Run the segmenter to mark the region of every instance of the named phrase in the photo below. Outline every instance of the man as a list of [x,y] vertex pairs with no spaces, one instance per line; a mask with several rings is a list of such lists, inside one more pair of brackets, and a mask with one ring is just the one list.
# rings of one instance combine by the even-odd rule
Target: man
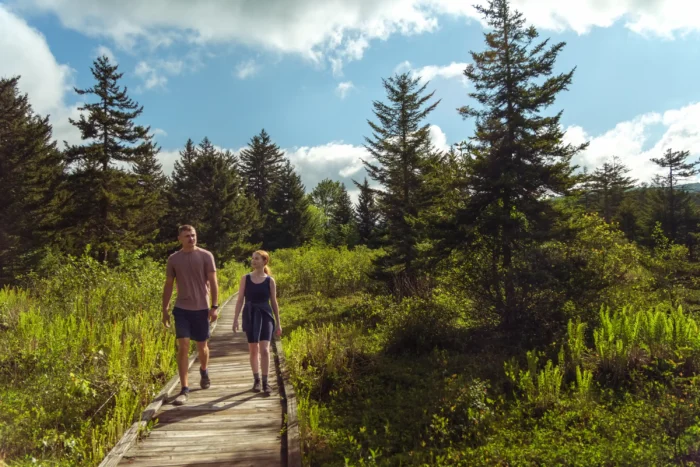
[[[166,328],[170,327],[169,305],[175,281],[177,285],[177,299],[172,313],[175,320],[176,337],[178,345],[177,358],[178,368],[181,385],[181,391],[174,401],[173,405],[183,405],[187,400],[189,392],[188,381],[188,373],[189,343],[190,339],[196,341],[198,355],[200,362],[200,387],[205,390],[211,385],[207,367],[209,356],[208,340],[210,336],[209,322],[217,320],[218,298],[218,284],[214,256],[208,251],[196,246],[196,231],[192,225],[181,225],[178,230],[178,239],[182,246],[180,250],[169,256],[166,269],[166,280],[163,294],[162,309],[162,320]],[[208,300],[211,291],[211,307]]]

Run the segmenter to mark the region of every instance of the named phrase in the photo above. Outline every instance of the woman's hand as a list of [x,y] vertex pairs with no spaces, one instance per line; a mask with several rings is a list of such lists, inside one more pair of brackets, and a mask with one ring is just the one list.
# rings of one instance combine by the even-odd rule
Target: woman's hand
[[235,334],[238,330],[238,321],[237,317],[236,317],[233,322],[232,329]]

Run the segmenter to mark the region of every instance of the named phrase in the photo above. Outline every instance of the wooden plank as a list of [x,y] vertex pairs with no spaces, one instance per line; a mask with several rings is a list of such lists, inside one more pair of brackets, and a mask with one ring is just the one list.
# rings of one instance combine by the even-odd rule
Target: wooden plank
[[[110,451],[101,462],[98,467],[112,467],[118,465],[121,457],[127,452],[136,439],[141,429],[145,427],[148,421],[156,414],[171,391],[179,382],[179,375],[176,374],[168,381],[150,404],[146,408],[142,413],[140,420],[130,426],[119,441]],[[236,303],[231,301],[239,295],[237,291],[222,305],[222,309],[231,303]],[[188,361],[188,369],[190,368],[197,357],[197,353],[193,352]],[[217,326],[218,320],[210,325],[210,333],[213,333]]]

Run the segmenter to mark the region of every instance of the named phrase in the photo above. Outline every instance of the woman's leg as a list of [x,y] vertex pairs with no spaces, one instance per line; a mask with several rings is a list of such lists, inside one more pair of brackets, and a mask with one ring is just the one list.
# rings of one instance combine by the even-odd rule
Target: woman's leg
[[274,320],[269,316],[265,314],[262,321],[263,321],[260,338],[260,350],[262,377],[262,385],[265,392],[269,394],[271,390],[268,383],[268,379],[270,360],[270,342],[272,338],[274,330]]
[[253,313],[252,318],[247,336],[249,348],[249,353],[251,369],[253,373],[254,379],[253,391],[261,391],[261,385],[259,369],[259,353],[260,348],[259,344],[262,325],[262,321],[260,313]]

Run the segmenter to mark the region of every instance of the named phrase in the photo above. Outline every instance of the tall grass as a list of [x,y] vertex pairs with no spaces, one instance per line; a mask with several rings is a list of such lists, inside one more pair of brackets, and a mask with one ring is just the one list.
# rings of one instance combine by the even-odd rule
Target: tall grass
[[[174,331],[161,325],[161,301],[165,267],[160,263],[131,254],[122,254],[118,267],[110,268],[87,257],[47,257],[39,274],[27,279],[27,290],[5,288],[0,294],[0,315],[6,325],[0,335],[3,351],[0,355],[0,455],[20,465],[48,462],[52,465],[97,465],[168,379],[176,372]],[[242,265],[233,264],[218,270],[221,303],[235,292],[240,275],[244,272]]]

